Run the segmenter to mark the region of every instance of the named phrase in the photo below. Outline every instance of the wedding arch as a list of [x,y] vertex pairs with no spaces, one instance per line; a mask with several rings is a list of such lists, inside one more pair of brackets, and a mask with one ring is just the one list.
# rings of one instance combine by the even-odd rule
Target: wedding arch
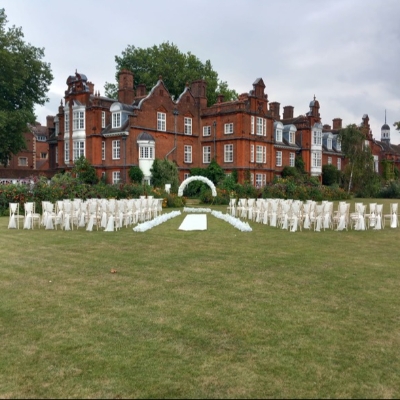
[[212,181],[207,178],[203,176],[191,176],[183,181],[180,186],[178,190],[178,196],[182,196],[185,188],[190,182],[198,180],[203,182],[205,183],[211,188],[212,192],[212,196],[215,197],[217,196],[216,188]]

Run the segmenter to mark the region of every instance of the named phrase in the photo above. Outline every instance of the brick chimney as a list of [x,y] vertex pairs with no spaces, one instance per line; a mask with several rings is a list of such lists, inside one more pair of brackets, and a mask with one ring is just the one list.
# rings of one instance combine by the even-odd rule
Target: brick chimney
[[292,106],[284,106],[283,109],[283,119],[292,119],[293,117],[294,111],[294,107]]
[[94,84],[91,82],[87,82],[88,88],[89,88],[89,92],[90,94],[94,94]]
[[333,126],[333,130],[338,130],[342,129],[342,119],[340,118],[335,118],[332,120]]
[[271,102],[269,106],[271,112],[274,119],[279,120],[280,118],[280,103],[278,102]]
[[46,127],[49,128],[54,128],[54,118],[56,117],[52,116],[46,116]]
[[118,101],[125,104],[132,104],[134,100],[134,77],[133,73],[125,69],[124,69],[119,72],[118,93]]
[[224,102],[224,96],[223,94],[219,94],[217,97],[217,103],[221,103]]
[[136,88],[136,96],[139,97],[143,97],[147,95],[146,86],[145,84],[138,84]]
[[204,80],[196,80],[191,83],[190,91],[200,106],[200,108],[204,108],[207,107],[207,100],[206,96],[207,82]]

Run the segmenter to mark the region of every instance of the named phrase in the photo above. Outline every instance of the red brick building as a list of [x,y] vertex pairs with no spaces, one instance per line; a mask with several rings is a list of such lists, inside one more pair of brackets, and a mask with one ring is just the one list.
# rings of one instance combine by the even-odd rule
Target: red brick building
[[[101,96],[83,74],[76,73],[67,79],[67,89],[56,116],[48,119],[49,137],[49,169],[53,173],[72,168],[76,159],[84,155],[95,168],[99,177],[105,175],[107,182],[129,181],[128,171],[131,166],[139,166],[144,173],[145,181],[150,181],[150,171],[154,158],[165,158],[175,162],[178,167],[181,181],[188,176],[192,167],[206,167],[214,157],[227,174],[236,169],[241,184],[248,177],[255,186],[262,186],[280,174],[284,166],[294,166],[296,157],[302,157],[307,172],[311,175],[321,178],[323,164],[332,164],[343,170],[345,163],[338,135],[343,123],[340,118],[335,118],[330,125],[322,125],[319,102],[314,98],[309,104],[309,112],[295,117],[293,106],[285,106],[281,117],[279,102],[269,103],[263,80],[259,78],[253,84],[253,89],[248,93],[243,93],[234,101],[224,101],[223,96],[219,96],[216,104],[208,107],[206,97],[207,86],[205,81],[199,80],[186,85],[178,99],[173,99],[161,77],[149,93],[144,85],[134,86],[133,74],[123,69],[119,76],[117,100]],[[366,132],[366,137],[379,161],[382,157],[389,157],[394,148],[372,139],[369,127],[368,116],[364,116],[360,128]]]

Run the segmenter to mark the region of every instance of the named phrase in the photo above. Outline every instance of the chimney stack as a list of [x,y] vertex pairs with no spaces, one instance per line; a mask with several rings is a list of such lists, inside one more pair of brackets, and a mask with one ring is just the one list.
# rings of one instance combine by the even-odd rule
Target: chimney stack
[[333,124],[333,130],[338,130],[342,129],[342,119],[340,118],[335,118],[332,120]]
[[294,107],[292,106],[287,106],[283,107],[284,111],[283,112],[283,119],[292,119],[293,117],[294,111]]

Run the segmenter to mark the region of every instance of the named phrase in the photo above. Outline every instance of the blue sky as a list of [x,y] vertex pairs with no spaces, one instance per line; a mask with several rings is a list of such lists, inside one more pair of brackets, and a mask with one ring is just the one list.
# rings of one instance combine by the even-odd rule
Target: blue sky
[[46,115],[55,115],[66,88],[65,80],[77,70],[85,75],[103,95],[105,82],[114,82],[116,69],[115,58],[129,45],[145,48],[167,41],[172,42],[183,52],[191,52],[204,62],[209,59],[220,78],[239,93],[248,92],[257,78],[263,77],[269,100],[281,103],[281,112],[284,105],[293,105],[295,115],[306,113],[314,94],[320,103],[320,111],[323,123],[332,124],[332,118],[342,118],[343,124],[360,123],[363,115],[368,113],[374,138],[380,139],[380,131],[387,110],[387,122],[391,128],[392,143],[400,144],[400,133],[394,130],[393,122],[400,120],[400,22],[400,0],[192,0],[146,1],[120,0],[116,2],[100,0],[63,1],[55,0],[2,0],[0,7],[4,8],[10,24],[22,27],[27,42],[45,49],[45,60],[51,64],[54,80],[49,93],[50,102],[36,110],[39,122],[45,125]]

